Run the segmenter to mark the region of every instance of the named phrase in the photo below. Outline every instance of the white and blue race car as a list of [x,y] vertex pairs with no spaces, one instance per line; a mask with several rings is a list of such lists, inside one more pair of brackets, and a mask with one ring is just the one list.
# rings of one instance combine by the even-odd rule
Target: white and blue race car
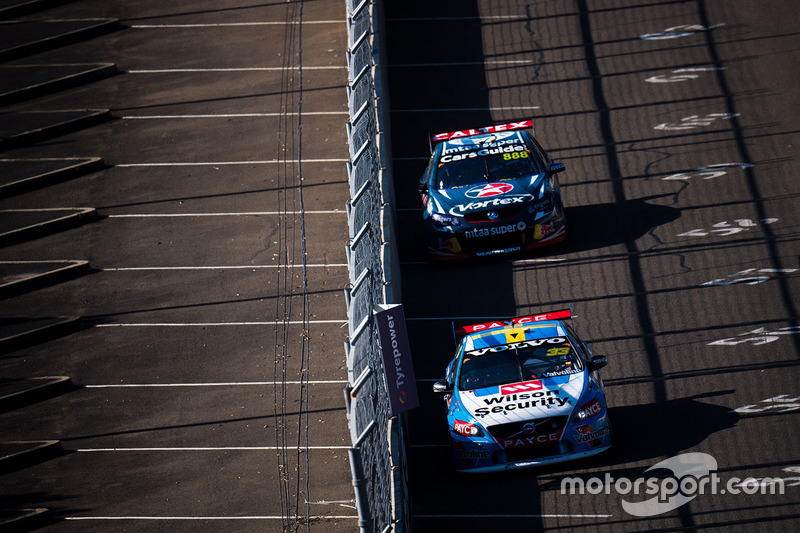
[[445,380],[434,383],[434,391],[443,394],[447,408],[447,417],[455,469],[464,472],[484,472],[535,466],[589,457],[611,448],[611,435],[600,367],[607,365],[606,357],[593,355],[590,349],[562,319],[571,318],[569,309],[554,312],[461,327],[456,331],[460,339],[455,357],[447,367]]

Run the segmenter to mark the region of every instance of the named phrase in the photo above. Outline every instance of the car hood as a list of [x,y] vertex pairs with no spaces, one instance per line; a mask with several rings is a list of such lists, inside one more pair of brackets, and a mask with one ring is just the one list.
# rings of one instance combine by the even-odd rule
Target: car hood
[[486,182],[446,189],[436,190],[431,199],[434,205],[430,206],[432,210],[457,216],[464,216],[472,212],[507,206],[525,204],[538,198],[542,180],[546,174],[538,174],[515,179]]
[[501,385],[480,389],[459,391],[461,405],[480,423],[485,426],[549,417],[569,415],[576,406],[584,387],[584,372],[574,374]]

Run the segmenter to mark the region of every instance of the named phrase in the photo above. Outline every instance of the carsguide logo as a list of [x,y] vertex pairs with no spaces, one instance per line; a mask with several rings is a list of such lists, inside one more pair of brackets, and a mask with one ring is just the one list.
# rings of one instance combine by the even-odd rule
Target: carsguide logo
[[508,192],[514,189],[513,184],[503,183],[491,183],[489,184],[476,186],[466,191],[465,196],[472,198],[482,198],[500,195]]
[[[607,472],[603,478],[593,477],[586,480],[582,478],[568,477],[563,478],[561,484],[561,494],[611,494],[612,490],[624,497],[621,502],[623,509],[632,516],[645,517],[656,516],[673,510],[693,500],[699,495],[712,494],[785,494],[785,480],[780,478],[742,479],[735,477],[729,478],[725,484],[717,473],[717,460],[712,456],[705,453],[694,452],[680,455],[662,461],[647,469],[645,473],[658,470],[671,472],[670,476],[641,477],[633,481],[625,477],[615,478]],[[641,495],[653,497],[642,500]]]

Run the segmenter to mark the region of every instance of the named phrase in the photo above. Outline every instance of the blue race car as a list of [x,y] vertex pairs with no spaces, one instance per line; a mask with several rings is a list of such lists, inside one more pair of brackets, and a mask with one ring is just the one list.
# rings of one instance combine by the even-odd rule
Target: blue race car
[[542,465],[593,456],[611,448],[611,433],[600,370],[607,362],[604,356],[594,356],[589,348],[562,319],[571,318],[569,309],[548,313],[462,327],[456,331],[460,338],[455,357],[447,367],[445,380],[435,382],[433,390],[444,395],[455,470],[463,472],[487,472]]
[[524,131],[533,127],[532,119],[474,129],[436,134],[430,137],[432,152],[428,166],[420,182],[419,191],[425,208],[423,218],[429,257],[433,260],[461,259],[513,253],[559,242],[566,238],[565,218],[556,174],[566,169],[563,163],[554,162],[533,136]]

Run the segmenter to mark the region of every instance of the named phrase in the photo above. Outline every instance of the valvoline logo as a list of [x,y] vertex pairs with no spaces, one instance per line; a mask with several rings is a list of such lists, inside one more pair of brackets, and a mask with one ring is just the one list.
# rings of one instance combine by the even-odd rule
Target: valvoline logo
[[495,196],[507,193],[514,188],[512,184],[504,183],[492,183],[484,185],[480,185],[473,187],[465,192],[465,196],[469,198],[483,198]]

